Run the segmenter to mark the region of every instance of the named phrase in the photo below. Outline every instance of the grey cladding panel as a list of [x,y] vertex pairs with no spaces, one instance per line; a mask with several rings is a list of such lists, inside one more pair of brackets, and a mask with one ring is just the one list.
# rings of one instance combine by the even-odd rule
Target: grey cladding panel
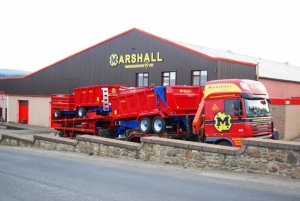
[[[107,42],[94,47],[43,70],[33,75],[21,80],[0,80],[0,89],[9,94],[28,94],[47,95],[59,93],[73,93],[73,89],[77,87],[101,84],[119,84],[131,86],[136,86],[136,73],[149,72],[149,82],[158,85],[162,85],[161,74],[165,71],[177,71],[177,84],[191,85],[191,70],[208,70],[208,80],[233,77],[234,76],[241,78],[254,78],[253,71],[249,71],[250,66],[220,62],[218,67],[218,61],[212,60],[195,53],[137,31],[135,30]],[[111,54],[123,55],[123,56],[135,54],[149,54],[154,53],[153,58],[157,57],[157,51],[163,60],[162,62],[149,62],[154,64],[154,67],[144,68],[125,68],[125,64],[122,63],[114,67],[110,65],[109,61]],[[214,73],[214,69],[219,67],[218,73]],[[128,65],[134,63],[127,63]],[[142,62],[139,64],[145,64]]]

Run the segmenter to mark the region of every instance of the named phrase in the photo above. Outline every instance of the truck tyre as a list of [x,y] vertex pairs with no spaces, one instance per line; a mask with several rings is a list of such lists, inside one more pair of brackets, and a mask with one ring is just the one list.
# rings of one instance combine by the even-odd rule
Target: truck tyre
[[73,133],[73,138],[75,138],[76,139],[78,135],[83,135],[79,133],[74,132],[76,133]]
[[153,132],[152,131],[152,127],[151,129],[152,123],[152,118],[148,117],[142,117],[141,119],[140,117],[139,124],[139,128],[141,133],[145,134]]
[[158,116],[154,117],[154,118],[152,122],[152,127],[155,134],[160,134],[164,133],[166,127],[165,122],[165,121],[162,117]]
[[228,146],[232,146],[230,142],[226,141],[222,141],[216,144],[219,144],[217,145]]
[[55,119],[57,119],[61,118],[61,111],[59,109],[55,109],[54,111],[54,115]]
[[100,137],[111,138],[113,137],[113,133],[112,133],[111,129],[99,129],[98,134]]
[[78,117],[81,118],[86,117],[87,111],[88,110],[84,107],[79,107],[78,110]]

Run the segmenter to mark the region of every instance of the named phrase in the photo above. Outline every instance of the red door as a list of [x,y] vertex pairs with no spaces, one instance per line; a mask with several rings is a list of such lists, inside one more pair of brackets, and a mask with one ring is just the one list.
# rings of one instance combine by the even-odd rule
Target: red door
[[28,124],[28,101],[24,100],[19,100],[19,123],[26,124]]

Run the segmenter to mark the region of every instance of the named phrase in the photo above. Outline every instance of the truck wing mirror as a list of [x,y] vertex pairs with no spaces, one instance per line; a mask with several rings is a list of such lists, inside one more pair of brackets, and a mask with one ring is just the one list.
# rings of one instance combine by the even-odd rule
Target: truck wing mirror
[[234,111],[235,109],[234,115],[239,116],[237,117],[241,118],[241,116],[243,113],[241,109],[241,101],[240,100],[236,100],[235,102],[234,100]]
[[243,114],[243,111],[241,110],[235,110],[234,113],[234,115],[239,116]]
[[235,102],[234,100],[234,109],[236,110],[240,110],[240,100],[236,100]]
[[260,102],[263,106],[264,104],[265,106],[266,102],[265,100],[261,100]]

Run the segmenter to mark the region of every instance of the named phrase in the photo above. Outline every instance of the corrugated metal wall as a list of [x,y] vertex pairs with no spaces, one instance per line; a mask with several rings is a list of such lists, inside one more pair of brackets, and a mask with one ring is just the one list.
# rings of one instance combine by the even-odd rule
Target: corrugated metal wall
[[[63,93],[73,93],[73,89],[76,87],[100,84],[120,84],[124,85],[135,86],[136,78],[136,73],[145,72],[149,72],[149,82],[158,85],[162,84],[161,76],[163,71],[177,71],[177,85],[191,85],[191,70],[208,70],[208,80],[228,78],[238,78],[255,79],[255,67],[230,62],[211,60],[197,54],[143,33],[134,30],[121,36],[83,52],[50,67],[42,70],[24,79],[18,80],[0,80],[0,90],[4,91],[8,94],[21,94],[44,95]],[[109,61],[111,54],[126,55],[151,53],[152,51],[155,55],[158,51],[163,62],[154,62],[154,67],[150,68],[135,68],[127,69],[121,63],[115,67],[110,66]],[[217,67],[217,72],[214,71]]]
[[217,69],[218,79],[230,79],[234,78],[247,79],[256,80],[256,67],[254,66],[245,65],[241,64],[218,60],[218,67]]

